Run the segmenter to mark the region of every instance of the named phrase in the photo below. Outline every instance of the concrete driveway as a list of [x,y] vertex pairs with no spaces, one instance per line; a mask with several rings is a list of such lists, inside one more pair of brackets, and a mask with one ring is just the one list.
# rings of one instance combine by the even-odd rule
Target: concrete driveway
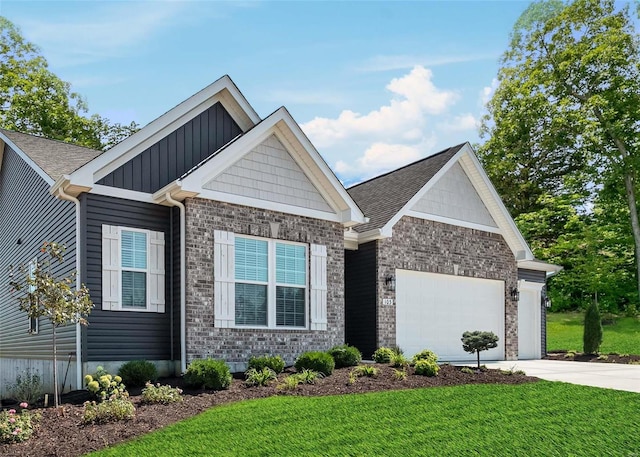
[[640,365],[633,365],[609,363],[598,363],[544,360],[521,360],[515,361],[484,362],[488,368],[493,368],[521,370],[528,375],[551,381],[559,381],[576,384],[634,392],[640,393]]

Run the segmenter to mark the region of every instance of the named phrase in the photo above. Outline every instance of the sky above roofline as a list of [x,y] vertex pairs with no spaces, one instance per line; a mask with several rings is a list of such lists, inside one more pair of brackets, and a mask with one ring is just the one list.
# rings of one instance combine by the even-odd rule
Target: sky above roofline
[[121,123],[135,121],[144,125],[227,73],[262,118],[284,104],[341,180],[348,185],[423,158],[454,144],[479,141],[477,127],[498,72],[500,56],[506,48],[511,27],[529,2],[509,1],[338,2],[106,1],[30,1],[0,0],[0,13],[16,24],[29,40],[39,45],[53,72],[72,84],[73,89],[86,97],[91,111]]

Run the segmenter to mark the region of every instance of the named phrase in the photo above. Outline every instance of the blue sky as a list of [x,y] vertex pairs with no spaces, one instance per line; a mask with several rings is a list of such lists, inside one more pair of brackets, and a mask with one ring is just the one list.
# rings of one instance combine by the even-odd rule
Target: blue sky
[[477,125],[498,70],[500,56],[507,46],[511,27],[529,3],[517,1],[328,2],[116,1],[34,1],[0,0],[0,13],[16,24],[29,40],[39,45],[52,70],[86,98],[91,112],[125,124],[133,120],[144,125],[226,73],[230,76],[262,118],[282,105],[286,106],[339,177],[348,184],[403,165],[463,141],[478,142]]

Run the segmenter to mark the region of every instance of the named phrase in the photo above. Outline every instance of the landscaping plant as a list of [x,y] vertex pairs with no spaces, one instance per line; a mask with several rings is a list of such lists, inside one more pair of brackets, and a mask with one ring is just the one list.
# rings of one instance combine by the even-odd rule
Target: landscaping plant
[[32,417],[26,409],[28,407],[28,403],[24,402],[19,404],[20,410],[19,412],[14,409],[10,409],[7,411],[0,411],[0,443],[15,443],[25,441],[33,434],[34,422],[36,418]]
[[160,385],[160,383],[154,384],[148,382],[142,392],[142,403],[147,404],[165,404],[177,402],[181,402],[183,400],[182,395],[182,389],[172,387],[169,385]]
[[412,359],[412,363],[414,364],[418,361],[421,360],[425,360],[430,361],[434,363],[437,363],[438,359],[437,355],[433,352],[427,349],[425,349],[415,354]]
[[190,364],[184,376],[184,380],[187,386],[194,388],[198,388],[218,390],[227,389],[231,383],[232,377],[228,367],[224,361],[208,358],[195,360]]
[[135,360],[124,363],[118,370],[118,374],[122,379],[122,381],[128,388],[145,386],[147,382],[155,382],[158,377],[157,368],[153,363],[145,360]]
[[391,348],[385,347],[379,347],[373,354],[373,360],[378,363],[390,363],[393,356],[394,352]]
[[432,377],[437,375],[439,371],[439,367],[436,362],[430,360],[422,359],[416,362],[414,368],[416,374],[425,376]]
[[246,378],[245,383],[248,386],[266,386],[272,381],[278,379],[275,371],[270,368],[266,366],[259,370],[252,368],[248,369],[245,373]]
[[335,368],[340,368],[358,365],[362,359],[362,355],[360,351],[355,347],[346,344],[342,345],[336,346],[327,351],[333,358],[335,362]]
[[249,361],[248,368],[253,368],[259,371],[266,367],[271,369],[277,374],[281,373],[284,369],[285,363],[282,357],[278,355],[274,356],[264,355],[265,356],[255,357],[256,356],[251,357]]
[[499,340],[498,336],[489,331],[467,331],[463,333],[461,340],[463,344],[463,349],[467,352],[477,354],[477,364],[479,370],[480,368],[480,352],[486,350],[497,347],[497,343]]
[[134,418],[135,412],[135,407],[129,399],[127,394],[126,396],[117,397],[101,402],[85,402],[84,406],[83,423],[104,423]]
[[86,375],[84,379],[85,385],[87,389],[98,402],[103,402],[110,399],[124,397],[128,397],[128,394],[120,376],[113,376],[107,372],[99,365],[95,374],[93,375]]
[[306,368],[321,373],[326,376],[331,375],[335,367],[335,362],[333,357],[329,354],[325,352],[315,351],[310,351],[302,354],[295,360],[294,366],[299,372]]
[[585,354],[596,354],[602,344],[603,332],[602,324],[600,315],[596,301],[594,300],[586,311],[584,321],[583,350]]
[[34,373],[28,368],[16,376],[16,380],[14,384],[10,384],[8,388],[11,392],[14,398],[21,402],[25,402],[29,404],[34,403],[42,396],[43,392],[42,380],[37,369]]
[[367,365],[360,365],[351,370],[351,374],[352,373],[357,377],[376,377],[378,374],[378,370],[376,367]]

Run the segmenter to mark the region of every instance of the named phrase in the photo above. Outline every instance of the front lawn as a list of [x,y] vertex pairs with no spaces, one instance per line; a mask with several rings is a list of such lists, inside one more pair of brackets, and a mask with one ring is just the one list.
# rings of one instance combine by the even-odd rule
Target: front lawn
[[[547,313],[547,350],[551,352],[561,350],[572,350],[580,352],[583,350],[583,327],[584,313]],[[640,354],[640,318],[624,317],[615,318],[615,324],[603,324],[603,342],[600,352],[605,353],[634,354]]]
[[639,394],[559,383],[541,382],[517,385],[470,385],[365,394],[306,398],[282,396],[242,402],[213,408],[197,416],[125,444],[96,453],[91,456],[164,456],[187,455],[209,456],[308,455],[483,455],[498,456],[613,455],[630,456],[640,452]]

